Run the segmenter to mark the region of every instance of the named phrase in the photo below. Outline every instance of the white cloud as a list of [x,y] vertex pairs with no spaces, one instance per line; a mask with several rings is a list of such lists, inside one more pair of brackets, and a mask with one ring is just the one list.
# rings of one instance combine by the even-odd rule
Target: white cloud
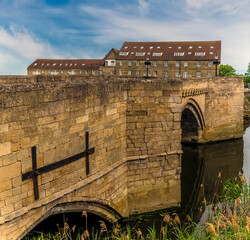
[[[99,44],[109,43],[112,48],[114,43],[128,41],[194,41],[202,40],[206,41],[217,40],[222,40],[222,64],[231,64],[238,70],[246,69],[247,65],[250,60],[249,46],[250,42],[250,26],[248,21],[236,21],[229,24],[223,22],[218,24],[218,19],[214,19],[202,16],[193,18],[188,20],[175,21],[166,19],[150,18],[139,16],[134,16],[108,9],[98,8],[87,6],[82,6],[82,12],[89,14],[97,21],[93,21],[91,26],[96,35],[92,38]],[[204,5],[209,4],[208,0],[203,0],[199,6],[200,7],[204,7]],[[192,0],[188,0],[190,6],[197,1]],[[101,21],[103,24],[97,24]]]
[[206,15],[212,15],[218,13],[230,15],[244,14],[244,13],[246,9],[248,13],[250,5],[249,0],[240,0],[242,1],[234,0],[185,0],[186,4],[186,9],[188,13],[192,15],[196,15],[200,16],[205,14]]
[[11,52],[22,57],[29,59],[45,56],[50,57],[54,57],[52,56],[58,57],[58,55],[53,52],[50,45],[40,40],[35,37],[25,29],[23,28],[19,28],[12,26],[11,26],[9,31],[6,30],[2,27],[0,27],[0,48],[7,48]]
[[138,0],[139,7],[140,11],[143,11],[144,12],[148,10],[149,3],[144,0]]

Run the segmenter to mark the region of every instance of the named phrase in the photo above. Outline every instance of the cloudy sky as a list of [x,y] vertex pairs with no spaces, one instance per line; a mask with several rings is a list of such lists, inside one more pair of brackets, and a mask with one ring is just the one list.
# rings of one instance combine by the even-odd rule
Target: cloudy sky
[[230,64],[240,73],[244,73],[250,61],[250,0],[244,0],[0,0],[0,74],[26,74],[26,67],[37,58],[103,58],[112,47],[119,49],[124,41],[171,41],[222,40],[222,64]]

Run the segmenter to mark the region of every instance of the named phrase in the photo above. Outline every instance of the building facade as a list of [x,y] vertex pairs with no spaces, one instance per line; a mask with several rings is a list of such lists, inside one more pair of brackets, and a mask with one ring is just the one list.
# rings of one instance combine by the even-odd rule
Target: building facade
[[124,42],[120,50],[112,48],[106,56],[102,59],[38,59],[27,68],[28,75],[103,75],[105,76],[110,75],[130,77],[147,77],[173,78],[204,77],[213,77],[217,75],[219,65],[221,57],[221,41],[194,41],[190,42]]
[[159,77],[176,78],[180,77],[184,78],[191,77],[212,77],[216,75],[216,66],[218,69],[218,65],[214,64],[215,60],[219,63],[221,56],[221,41],[201,41],[197,42],[125,42],[118,53],[116,60],[116,75],[120,76],[124,76],[143,77],[141,76]]

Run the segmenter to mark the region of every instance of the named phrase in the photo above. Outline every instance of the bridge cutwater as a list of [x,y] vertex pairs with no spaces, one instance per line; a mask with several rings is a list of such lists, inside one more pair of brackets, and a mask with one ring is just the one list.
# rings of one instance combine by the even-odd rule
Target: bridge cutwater
[[244,90],[242,77],[223,77],[175,80],[134,78],[136,79],[65,76],[1,76],[0,81],[0,240],[20,239],[39,223],[49,216],[58,213],[88,211],[113,222],[122,217],[177,206],[181,199],[181,184],[180,179],[182,150],[181,141],[203,143],[241,137],[243,133],[243,104]]

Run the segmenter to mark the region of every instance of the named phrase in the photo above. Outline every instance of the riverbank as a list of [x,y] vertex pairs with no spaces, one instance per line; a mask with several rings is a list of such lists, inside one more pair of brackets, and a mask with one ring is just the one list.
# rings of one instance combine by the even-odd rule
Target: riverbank
[[[168,213],[163,216],[160,224],[148,228],[146,232],[134,227],[132,228],[128,226],[124,231],[118,223],[109,229],[103,220],[99,221],[100,226],[99,230],[91,233],[88,227],[88,214],[84,211],[82,212],[82,216],[85,221],[85,223],[81,232],[73,226],[71,229],[65,221],[63,228],[59,230],[56,234],[48,234],[46,235],[42,233],[36,237],[28,237],[24,239],[31,240],[48,240],[52,239],[59,240],[65,239],[69,240],[98,239],[122,239],[126,240],[133,239],[157,239],[161,240],[174,239],[187,239],[191,240],[202,239],[248,239],[250,226],[250,205],[249,185],[240,172],[237,178],[228,180],[223,184],[221,195],[216,190],[212,201],[209,206],[204,197],[199,211],[204,212],[199,223],[194,222],[189,215],[182,222],[176,213]],[[221,175],[220,172],[215,183],[215,189],[218,189],[219,185],[221,182]]]

